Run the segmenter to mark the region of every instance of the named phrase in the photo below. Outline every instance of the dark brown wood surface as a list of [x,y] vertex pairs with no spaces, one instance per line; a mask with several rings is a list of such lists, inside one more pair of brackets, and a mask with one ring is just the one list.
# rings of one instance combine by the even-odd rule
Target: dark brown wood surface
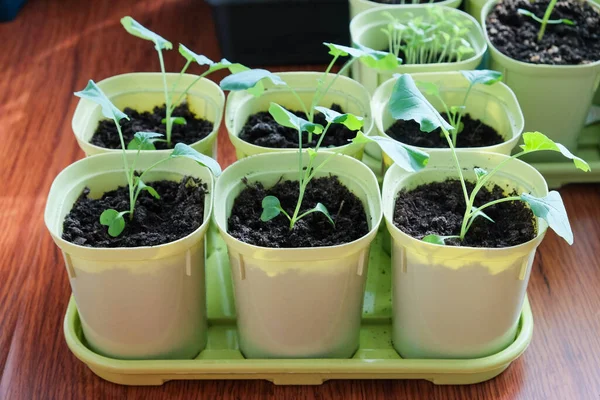
[[[417,399],[600,399],[600,185],[573,185],[561,189],[573,226],[576,244],[570,247],[550,231],[538,251],[528,289],[535,320],[534,339],[527,352],[503,374],[492,381],[472,386],[439,387],[425,381],[331,381],[317,387],[277,387],[266,381],[242,381],[170,382],[160,387],[125,387],[106,382],[97,377],[71,354],[63,338],[62,323],[70,291],[62,259],[45,228],[42,216],[50,184],[59,171],[83,155],[74,138],[70,124],[77,100],[71,93],[84,87],[89,78],[99,80],[120,73],[158,70],[157,57],[151,45],[126,34],[118,22],[121,16],[130,15],[175,43],[182,41],[192,49],[217,60],[220,56],[209,7],[200,0],[81,1],[74,0],[30,0],[14,22],[0,25],[0,399],[96,399],[114,398],[149,399],[240,398],[261,399]],[[224,168],[235,159],[232,147],[223,128],[219,138],[219,160]],[[181,69],[181,60],[175,50],[165,57],[169,70]]]

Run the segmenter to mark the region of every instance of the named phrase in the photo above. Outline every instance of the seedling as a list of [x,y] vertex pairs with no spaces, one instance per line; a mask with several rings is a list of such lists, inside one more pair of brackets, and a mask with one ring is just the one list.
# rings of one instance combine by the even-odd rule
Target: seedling
[[550,20],[551,14],[558,0],[551,0],[547,7],[545,12],[543,18],[538,17],[532,12],[528,10],[523,9],[519,9],[516,11],[520,14],[531,18],[535,21],[541,24],[537,37],[538,42],[540,42],[545,34],[546,26],[549,24],[564,24],[572,26],[575,25],[575,22],[569,19],[560,19]]
[[107,209],[100,215],[100,223],[108,227],[109,236],[118,237],[125,228],[125,221],[124,216],[128,215],[130,220],[133,219],[136,203],[140,193],[144,190],[157,199],[161,197],[156,190],[144,182],[144,178],[148,172],[170,159],[181,157],[189,158],[210,169],[215,176],[220,175],[221,171],[219,164],[211,158],[198,152],[186,144],[177,143],[170,155],[160,160],[140,173],[136,174],[136,165],[141,150],[154,148],[153,143],[161,138],[162,134],[150,132],[137,132],[127,148],[138,150],[130,167],[126,153],[126,149],[120,124],[121,119],[130,119],[127,115],[114,106],[93,80],[90,80],[84,90],[74,93],[78,97],[90,100],[100,105],[104,117],[113,119],[118,131],[121,143],[124,168],[129,190],[129,209],[122,211]]
[[[121,23],[127,32],[134,36],[153,42],[156,50],[158,54],[162,76],[166,110],[165,117],[162,121],[166,126],[166,138],[160,141],[166,141],[168,147],[172,147],[171,135],[172,135],[173,124],[185,125],[187,123],[184,117],[173,117],[172,114],[175,108],[185,97],[191,88],[202,78],[216,71],[224,69],[228,69],[233,73],[242,71],[248,68],[240,64],[232,63],[223,58],[220,62],[215,62],[203,55],[197,54],[186,47],[182,44],[179,44],[179,53],[186,59],[186,63],[175,80],[171,88],[168,87],[167,78],[163,56],[163,50],[171,50],[173,46],[172,43],[155,33],[146,28],[130,17],[127,16],[121,19]],[[182,91],[178,97],[174,100],[178,86],[183,75],[187,70],[190,65],[194,62],[201,66],[208,66],[208,69],[199,76],[186,88]]]
[[561,144],[554,142],[540,132],[528,132],[523,134],[524,143],[521,147],[521,151],[499,163],[492,171],[487,171],[481,168],[475,168],[476,183],[474,188],[469,194],[466,185],[466,181],[452,141],[450,132],[455,128],[442,118],[438,111],[431,105],[418,89],[410,75],[404,74],[398,78],[393,90],[389,105],[390,112],[395,119],[408,120],[413,120],[419,123],[421,130],[428,133],[438,128],[442,130],[450,148],[461,184],[466,206],[460,233],[452,236],[428,235],[421,240],[428,242],[443,245],[447,239],[454,238],[462,241],[476,218],[482,217],[494,222],[483,212],[486,208],[503,202],[516,201],[523,201],[528,204],[534,215],[547,221],[548,225],[560,236],[564,238],[569,244],[573,244],[573,236],[563,202],[558,192],[552,190],[546,197],[536,197],[527,193],[523,193],[519,196],[510,196],[489,202],[478,207],[474,206],[475,196],[506,163],[521,156],[539,151],[555,151],[572,160],[576,167],[584,171],[590,171],[589,165],[580,158],[575,156]]
[[387,11],[382,14],[391,21],[382,30],[388,39],[389,51],[398,56],[403,53],[404,64],[422,64],[452,62],[460,62],[467,56],[474,54],[475,50],[467,39],[471,25],[470,21],[455,17],[441,8],[429,5],[427,18],[421,17],[416,17],[410,12],[406,13],[407,18],[402,22]]
[[453,128],[450,132],[452,140],[453,146],[456,147],[456,142],[458,134],[462,131],[464,126],[461,121],[466,112],[466,103],[473,87],[478,84],[482,84],[490,86],[502,80],[502,73],[490,70],[474,70],[472,71],[460,71],[463,76],[468,80],[469,84],[461,105],[448,107],[448,106],[441,97],[438,86],[434,83],[428,82],[417,81],[416,84],[425,94],[436,97],[441,103],[448,118],[448,122]]

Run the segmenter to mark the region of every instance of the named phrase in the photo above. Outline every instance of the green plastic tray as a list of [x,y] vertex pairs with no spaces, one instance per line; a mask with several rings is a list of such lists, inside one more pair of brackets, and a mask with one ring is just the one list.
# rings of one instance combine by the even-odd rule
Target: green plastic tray
[[207,239],[207,285],[209,330],[207,347],[194,360],[161,360],[137,361],[112,359],[96,354],[86,346],[75,302],[71,299],[65,316],[64,331],[67,344],[75,356],[87,365],[97,375],[111,382],[128,385],[160,385],[169,380],[198,379],[265,379],[279,385],[316,385],[330,379],[424,379],[437,384],[472,384],[488,380],[500,374],[526,350],[533,333],[533,320],[528,300],[524,303],[516,339],[508,348],[492,356],[477,359],[449,360],[402,359],[392,347],[390,257],[381,248],[382,239],[380,234],[373,243],[370,256],[359,349],[351,359],[291,359],[287,360],[245,359],[239,351],[236,328],[235,310],[229,264],[225,246],[215,229],[211,226]]

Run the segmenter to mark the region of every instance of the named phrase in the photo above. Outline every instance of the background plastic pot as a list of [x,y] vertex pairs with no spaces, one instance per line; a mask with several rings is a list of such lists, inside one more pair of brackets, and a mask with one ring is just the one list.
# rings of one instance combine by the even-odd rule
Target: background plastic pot
[[[113,358],[128,359],[192,358],[204,348],[207,339],[204,263],[204,236],[208,226],[212,208],[213,178],[209,170],[188,159],[171,159],[150,172],[147,181],[166,179],[180,180],[184,175],[197,177],[207,184],[209,194],[205,195],[204,221],[200,227],[188,236],[174,242],[152,247],[120,248],[93,248],[76,245],[61,239],[64,219],[85,187],[91,188],[91,196],[98,197],[108,190],[126,185],[121,154],[113,153],[85,158],[64,169],[53,182],[45,209],[45,224],[63,255],[73,293],[82,322],[83,331],[90,348],[96,352]],[[157,152],[143,152],[137,162],[140,169],[146,168],[165,156]],[[131,163],[134,154],[128,154]]]
[[[280,152],[298,152],[297,148],[293,149],[272,148],[254,145],[239,138],[239,135],[249,116],[258,112],[268,111],[271,102],[277,103],[290,110],[302,110],[296,97],[284,86],[277,86],[266,80],[265,84],[265,91],[260,97],[256,97],[244,91],[231,92],[228,97],[225,117],[225,121],[229,136],[236,150],[236,155],[238,159],[251,155]],[[330,108],[333,103],[340,105],[345,112],[365,117],[363,131],[367,136],[371,132],[373,125],[370,106],[370,95],[364,87],[356,81],[344,76],[339,76],[328,92],[322,99],[319,105]],[[309,108],[315,93],[318,81],[324,74],[317,72],[288,72],[277,74],[289,85],[295,89],[307,108]],[[359,144],[349,144],[344,146],[328,148],[330,150],[340,152],[361,159],[364,146]],[[331,73],[325,80],[324,87],[336,76]]]
[[[403,358],[475,358],[488,356],[505,348],[514,340],[536,249],[544,237],[547,226],[544,220],[537,219],[538,233],[536,238],[522,245],[497,249],[443,246],[426,243],[406,235],[393,224],[395,201],[399,190],[414,188],[418,185],[457,177],[450,153],[440,153],[431,159],[427,169],[409,175],[394,164],[385,175],[382,195],[385,221],[392,238],[392,275],[393,345]],[[519,160],[510,161],[492,181],[510,192],[514,189],[519,193],[527,191],[539,196],[547,195],[547,186],[542,176],[534,168]],[[477,166],[490,170],[508,157],[500,154],[468,152],[458,154],[467,179],[475,180],[473,168]]]
[[[162,77],[161,73],[128,73],[107,78],[97,83],[110,100],[122,111],[126,106],[139,111],[151,111],[154,107],[163,105],[165,101]],[[214,123],[212,132],[206,138],[189,145],[198,151],[216,159],[217,134],[221,124],[225,99],[224,93],[219,86],[206,78],[202,78],[188,91],[187,100],[190,110],[198,116]],[[100,106],[86,99],[80,99],[73,116],[72,127],[79,145],[87,156],[98,154],[115,152],[120,153],[120,149],[108,149],[91,144],[90,141],[101,120],[106,118],[102,116]],[[175,94],[175,99],[199,76],[188,74],[183,74]],[[170,89],[179,75],[178,73],[167,73],[167,83]],[[158,150],[165,156],[170,150]]]
[[[297,154],[291,153],[272,153],[248,157],[237,162],[224,171],[217,183],[214,219],[228,248],[234,286],[240,349],[247,358],[350,358],[358,348],[362,306],[370,245],[375,236],[382,217],[379,188],[375,174],[359,161],[344,155],[337,155],[317,176],[336,175],[364,204],[370,230],[368,234],[353,242],[337,246],[310,248],[282,249],[259,247],[241,242],[227,233],[227,223],[234,201],[245,186],[241,181],[245,176],[251,182],[261,182],[269,188],[282,178],[296,180],[298,172]],[[330,153],[319,152],[315,162],[316,166]],[[305,152],[304,159],[309,159]]]
[[[473,17],[459,10],[441,5],[434,5],[444,9],[451,17],[471,22],[471,28],[467,38],[475,50],[475,54],[471,57],[461,61],[452,63],[419,64],[400,65],[396,70],[380,72],[365,65],[361,62],[356,62],[353,66],[353,77],[363,84],[371,93],[381,84],[397,73],[432,72],[467,70],[473,70],[479,65],[487,47],[485,41],[481,27]],[[353,44],[366,46],[378,50],[388,50],[388,40],[382,29],[387,26],[389,19],[384,16],[384,12],[390,13],[400,21],[406,23],[413,18],[422,17],[428,20],[429,16],[427,8],[432,6],[424,3],[423,5],[388,6],[376,8],[362,12],[352,19],[350,26],[351,37]]]
[[[518,142],[522,133],[524,125],[523,115],[516,97],[509,87],[503,83],[499,82],[491,86],[483,85],[477,85],[472,88],[466,103],[466,113],[492,127],[506,140],[502,143],[492,146],[472,148],[461,148],[456,150],[463,152],[479,152],[484,151],[509,155]],[[435,83],[440,90],[440,94],[448,106],[462,104],[469,83],[460,72],[443,72],[439,73],[417,73],[411,74],[415,81],[422,81]],[[382,136],[389,137],[385,132],[395,121],[388,108],[391,94],[397,79],[392,78],[379,87],[373,96],[372,103],[372,111],[377,133]],[[421,148],[432,156],[437,154],[451,152],[446,148]],[[443,111],[443,105],[436,97],[424,95],[438,111]],[[384,154],[384,164],[386,168],[392,165],[392,160]]]
[[465,0],[464,5],[465,12],[466,12],[472,16],[476,19],[479,20],[481,15],[481,11],[484,5],[488,0]]
[[[364,0],[349,0],[350,10],[350,14],[351,18],[355,17],[360,12],[374,8],[391,5],[374,1]],[[437,5],[447,6],[453,8],[457,8],[461,5],[461,0],[444,0],[436,2],[432,4]],[[393,7],[403,7],[407,5],[412,5],[410,0],[405,0],[406,4],[394,4]]]
[[[498,1],[492,0],[484,5],[481,14],[481,20],[491,55],[491,69],[497,70],[503,73],[505,82],[515,93],[521,105],[526,124],[525,131],[541,131],[553,140],[564,145],[572,151],[576,150],[578,136],[584,125],[594,95],[600,83],[600,60],[593,63],[581,65],[552,65],[530,64],[514,60],[503,54],[493,46],[487,34],[486,19]],[[551,161],[559,158],[554,155],[543,154],[528,155],[528,160],[543,161]],[[591,6],[596,4],[590,1]]]

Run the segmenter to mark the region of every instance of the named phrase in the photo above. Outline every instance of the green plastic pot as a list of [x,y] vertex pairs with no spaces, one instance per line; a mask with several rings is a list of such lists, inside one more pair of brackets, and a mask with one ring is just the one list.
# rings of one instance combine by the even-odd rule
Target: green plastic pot
[[[185,175],[199,178],[207,185],[208,193],[205,197],[204,220],[200,227],[186,237],[170,243],[152,247],[118,248],[96,248],[80,246],[62,239],[63,221],[84,188],[89,187],[91,197],[99,197],[105,192],[127,184],[122,165],[122,154],[111,153],[88,157],[72,164],[59,173],[51,186],[44,215],[46,225],[54,241],[61,251],[81,320],[84,335],[90,348],[98,354],[119,359],[192,359],[205,347],[207,335],[204,260],[204,237],[210,221],[214,181],[209,170],[188,159],[171,159],[149,172],[147,182],[164,179],[179,180]],[[140,169],[147,168],[165,156],[159,152],[145,152],[140,154],[137,164]],[[134,154],[128,153],[129,163],[133,161]]]
[[[375,8],[389,6],[389,4],[385,4],[374,1],[364,0],[349,0],[350,12],[351,19],[357,15],[361,12]],[[436,5],[447,6],[453,8],[457,8],[461,5],[461,0],[443,0],[433,3]],[[404,7],[408,5],[412,5],[410,0],[405,1],[408,4],[395,4],[390,6],[397,7]]]
[[[493,85],[478,85],[473,87],[469,95],[466,106],[467,113],[496,129],[498,133],[504,137],[504,142],[493,146],[469,148],[458,148],[457,152],[489,152],[510,155],[512,150],[517,144],[523,131],[524,123],[523,115],[516,97],[509,87],[503,83],[499,82]],[[437,85],[440,90],[440,95],[448,105],[461,105],[469,84],[460,72],[434,72],[432,73],[415,73],[411,75],[415,81],[431,82]],[[389,100],[397,78],[392,78],[379,87],[373,96],[372,103],[372,110],[377,134],[390,138],[385,132],[395,121],[389,110]],[[436,157],[438,153],[450,153],[450,148],[420,148],[432,157]],[[442,112],[443,107],[440,101],[433,96],[425,96],[435,108]],[[384,152],[383,160],[385,169],[389,168],[393,162]]]
[[[395,73],[437,72],[468,70],[473,70],[479,65],[487,47],[481,27],[473,17],[457,9],[439,5],[435,5],[454,17],[462,19],[471,23],[471,28],[467,38],[476,52],[473,56],[460,62],[446,63],[401,65],[393,71],[386,71],[380,72],[367,66],[363,62],[358,62],[353,65],[353,77],[363,84],[372,94],[380,84],[390,79]],[[427,8],[432,6],[426,4],[422,5],[389,6],[380,7],[362,12],[352,19],[350,26],[351,39],[354,45],[361,45],[378,50],[387,49],[387,38],[382,30],[390,21],[382,14],[387,12],[391,14],[402,22],[407,22],[412,18],[419,17],[428,18]]]
[[[393,222],[395,201],[400,190],[410,190],[419,185],[457,177],[451,153],[441,153],[431,159],[427,168],[419,172],[410,174],[393,165],[385,175],[382,195],[385,222],[392,237],[392,297],[393,345],[403,358],[448,358],[457,359],[489,356],[503,350],[513,342],[517,333],[519,316],[526,294],[526,290],[536,250],[547,230],[546,221],[537,218],[538,233],[535,238],[518,246],[491,249],[483,248],[444,246],[427,243],[409,236],[396,227]],[[493,179],[494,183],[506,189],[507,194],[513,190],[530,192],[537,196],[546,196],[548,191],[545,181],[539,172],[521,160],[510,160]],[[509,157],[500,154],[467,152],[458,154],[466,180],[475,180],[474,166],[490,170]]]
[[[256,154],[286,152],[298,152],[298,148],[283,149],[258,146],[240,139],[239,135],[249,116],[258,112],[268,111],[271,102],[277,103],[290,110],[297,110],[301,109],[297,99],[285,86],[278,86],[267,80],[264,84],[266,90],[260,97],[256,97],[244,91],[232,92],[228,95],[225,117],[225,123],[228,131],[229,137],[235,148],[237,159]],[[329,107],[334,103],[340,105],[345,112],[364,117],[363,133],[369,135],[373,126],[370,108],[370,96],[366,89],[358,82],[345,76],[339,76],[318,105]],[[295,89],[307,108],[310,107],[319,80],[324,74],[317,72],[287,72],[276,74],[289,85]],[[328,148],[329,150],[349,155],[361,159],[364,145],[358,144],[349,144],[342,146]],[[326,87],[335,78],[335,74],[329,74],[326,78],[323,86]]]
[[488,0],[465,0],[464,3],[464,7],[465,11],[476,19],[479,20],[481,16],[481,12],[483,7]]
[[[484,5],[481,14],[481,20],[486,40],[490,49],[491,61],[491,69],[497,70],[503,73],[505,82],[513,90],[521,105],[526,124],[525,131],[540,131],[556,142],[563,144],[571,151],[576,151],[579,133],[584,126],[594,95],[600,84],[600,60],[593,63],[582,65],[552,65],[530,64],[512,59],[495,48],[487,35],[486,20],[492,9],[499,1],[491,0]],[[527,160],[542,161],[551,161],[556,159],[555,155],[537,154],[528,156]]]
[[[215,203],[214,220],[227,246],[234,286],[240,349],[246,358],[350,358],[358,348],[362,305],[364,294],[370,245],[375,237],[382,217],[379,185],[373,172],[359,161],[349,156],[339,154],[317,173],[317,177],[334,175],[360,199],[364,205],[370,231],[362,238],[343,245],[311,248],[268,248],[251,245],[236,239],[227,232],[227,223],[234,201],[247,185],[241,180],[245,178],[250,182],[260,182],[266,187],[272,186],[282,179],[298,180],[298,153],[281,152],[256,155],[239,160],[224,171],[217,183],[214,195],[220,200]],[[314,163],[318,164],[332,153],[319,152]],[[304,162],[309,156],[304,152]]]
[[[151,111],[155,107],[165,103],[162,73],[129,73],[111,77],[96,83],[111,101],[121,110],[127,107],[140,111]],[[214,123],[213,129],[209,135],[200,141],[190,144],[195,150],[211,157],[216,158],[217,135],[221,124],[225,100],[224,93],[217,84],[203,77],[189,90],[186,99],[190,109],[198,116]],[[121,149],[108,149],[91,144],[90,140],[98,126],[99,121],[105,119],[98,104],[86,99],[80,99],[72,119],[72,128],[79,145],[87,156],[106,153],[120,153]],[[174,93],[175,100],[198,76],[190,74],[183,74],[179,83],[178,88]],[[167,73],[167,84],[170,89],[179,77],[179,73]],[[172,150],[155,150],[165,155],[169,154]]]

